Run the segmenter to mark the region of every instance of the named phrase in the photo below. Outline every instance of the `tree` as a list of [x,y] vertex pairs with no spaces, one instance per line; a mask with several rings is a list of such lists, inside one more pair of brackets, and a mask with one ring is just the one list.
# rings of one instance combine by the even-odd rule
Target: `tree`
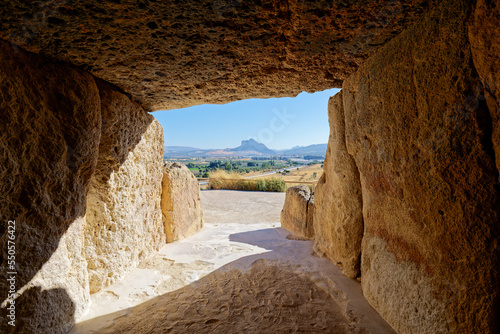
[[226,161],[224,167],[226,171],[231,171],[232,169],[232,164],[228,161]]

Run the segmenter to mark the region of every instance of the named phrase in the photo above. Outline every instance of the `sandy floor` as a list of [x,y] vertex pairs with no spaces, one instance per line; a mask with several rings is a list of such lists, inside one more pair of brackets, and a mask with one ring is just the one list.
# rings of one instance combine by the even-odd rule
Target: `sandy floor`
[[284,193],[262,193],[219,190],[202,192],[202,203],[205,219],[205,228],[194,236],[165,246],[154,257],[143,263],[120,282],[92,296],[92,307],[84,319],[74,327],[71,333],[350,333],[394,333],[390,328],[368,304],[362,295],[359,283],[343,276],[338,268],[326,259],[315,257],[312,250],[312,242],[296,240],[286,231],[280,228],[279,217],[284,200]]

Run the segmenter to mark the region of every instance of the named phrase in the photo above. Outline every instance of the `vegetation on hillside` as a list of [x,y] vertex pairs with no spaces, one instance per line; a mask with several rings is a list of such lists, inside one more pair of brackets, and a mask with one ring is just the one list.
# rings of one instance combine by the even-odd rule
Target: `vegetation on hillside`
[[216,170],[221,169],[231,172],[235,172],[244,175],[253,172],[262,172],[299,165],[301,163],[288,159],[284,160],[255,157],[254,158],[238,159],[231,159],[227,160],[221,159],[207,160],[185,159],[181,159],[169,160],[172,161],[177,161],[186,165],[193,173],[196,177],[203,178],[208,178],[210,173]]

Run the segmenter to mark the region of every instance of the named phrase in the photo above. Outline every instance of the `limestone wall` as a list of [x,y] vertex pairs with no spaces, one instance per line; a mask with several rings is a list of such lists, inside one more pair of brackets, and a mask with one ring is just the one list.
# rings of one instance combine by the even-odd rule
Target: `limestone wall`
[[314,195],[307,185],[298,185],[287,189],[285,201],[280,217],[281,227],[291,232],[300,237],[311,239],[315,236],[314,222],[315,208],[314,199]]
[[[181,23],[171,29],[170,24],[191,11],[181,8],[170,11],[169,5],[152,12],[167,12],[173,20],[135,23],[128,33],[152,36],[150,42],[140,45],[114,24],[112,37],[87,11],[64,6],[52,9],[53,16],[42,22],[29,21],[47,9],[11,1],[0,39],[0,254],[1,332],[64,332],[86,311],[90,295],[121,277],[165,241],[160,209],[162,133],[161,126],[125,93],[60,60],[81,64],[140,96],[150,108],[184,106],[208,101],[223,102],[245,97],[290,95],[304,89],[314,90],[339,84],[344,77],[343,90],[329,105],[331,133],[324,174],[317,188],[315,222],[316,249],[341,265],[346,276],[361,276],[363,291],[368,300],[399,333],[493,333],[499,330],[499,212],[500,123],[499,106],[499,1],[446,0],[420,20],[425,1],[406,2],[410,8],[381,1],[371,2],[373,11],[360,12],[358,5],[304,6],[278,6],[262,12],[260,5],[246,8],[244,3],[213,11],[202,30],[214,36],[200,39],[199,32]],[[6,326],[7,221],[16,220],[16,288],[21,295],[16,299],[16,328]],[[57,61],[28,53],[2,40],[18,41],[35,52],[50,53]],[[134,4],[101,3],[110,17]],[[249,44],[261,56],[242,57]],[[110,38],[121,46],[120,57],[111,46]],[[219,44],[202,41],[230,36]],[[165,31],[178,31],[176,36],[160,38]],[[20,22],[36,23],[36,33]],[[247,29],[257,18],[261,18],[256,29]],[[337,36],[332,35],[337,25],[344,30]],[[309,13],[303,21],[297,13]],[[297,21],[308,27],[298,30]],[[360,19],[367,23],[358,30]],[[147,11],[162,5],[159,1]],[[153,44],[163,49],[150,50]]]
[[499,0],[492,1],[478,0],[468,24],[468,31],[471,45],[471,49],[474,65],[481,79],[484,89],[483,93],[486,100],[489,111],[488,123],[496,125],[487,130],[491,132],[491,141],[492,147],[487,148],[495,151],[497,169],[500,169],[500,126],[497,125],[500,123],[500,42],[500,2]]
[[[166,242],[161,216],[160,203],[162,171],[163,133],[160,125],[136,103],[116,88],[92,77],[84,71],[31,54],[0,40],[0,233],[1,292],[0,332],[62,333],[67,331],[89,306],[91,293],[115,281]],[[6,272],[17,271],[15,289],[20,295],[16,300],[16,327],[7,326],[7,297],[9,289]],[[8,268],[7,248],[8,242],[7,226],[9,220],[15,220],[16,267]]]
[[[363,293],[375,309],[400,333],[494,333],[498,300],[499,185],[498,180],[498,109],[496,88],[498,47],[491,39],[498,35],[497,16],[491,14],[484,2],[479,1],[469,30],[468,23],[471,9],[466,1],[446,1],[434,12],[390,42],[365,62],[356,73],[344,81],[342,93],[330,103],[330,122],[341,124],[336,116],[344,112],[346,155],[341,144],[345,140],[333,126],[323,177],[318,187],[317,194],[316,246],[344,266],[344,255],[328,250],[343,247],[353,250],[356,245],[332,237],[339,235],[343,221],[340,208],[347,203],[348,212],[359,212],[357,181],[361,187],[363,231],[361,251],[361,277]],[[342,161],[335,161],[334,156],[353,156],[353,167],[345,168]],[[345,178],[339,178],[336,169],[359,171],[359,182],[355,173]],[[353,187],[351,192],[333,191],[334,187],[342,189]],[[354,234],[359,236],[359,225],[353,225]],[[492,15],[492,22],[484,23]]]
[[[82,315],[89,303],[87,263],[82,255],[83,247],[82,225],[85,221],[87,194],[91,177],[96,166],[101,125],[101,109],[98,89],[91,75],[63,64],[59,64],[24,51],[0,40],[0,258],[1,267],[0,288],[2,307],[0,311],[0,333],[17,332],[33,333],[48,332],[64,332],[72,326],[75,318]],[[23,293],[16,300],[16,327],[7,326],[6,300],[9,289],[6,272],[15,271],[15,288]],[[15,268],[8,267],[7,256],[8,237],[6,233],[8,220],[15,220]]]
[[90,292],[94,293],[120,279],[142,260],[165,244],[165,234],[162,222],[160,205],[162,173],[161,171],[164,147],[163,142],[163,131],[160,124],[138,104],[112,86],[99,80],[98,84],[101,101],[102,129],[96,170],[91,180],[87,204],[87,223],[85,227],[85,257],[88,263],[90,286]]
[[316,187],[315,236],[315,251],[326,256],[341,267],[345,275],[352,278],[358,277],[360,273],[360,264],[361,242],[363,231],[361,188],[358,171],[353,158],[347,151],[345,140],[345,122],[342,95],[342,91],[330,99],[328,109],[330,128],[330,135],[327,152],[324,163],[324,172]]
[[162,218],[167,242],[171,242],[182,239],[199,231],[203,226],[203,216],[201,207],[200,188],[198,181],[192,172],[183,164],[166,162],[163,166],[162,191],[161,198]]

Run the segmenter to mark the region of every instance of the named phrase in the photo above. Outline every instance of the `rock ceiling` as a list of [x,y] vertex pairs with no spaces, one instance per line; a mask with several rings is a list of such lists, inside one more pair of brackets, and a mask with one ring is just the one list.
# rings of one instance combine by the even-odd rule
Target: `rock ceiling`
[[292,0],[256,1],[183,1],[123,0],[101,1],[92,0],[74,1],[68,0],[24,1],[18,0],[5,2],[1,7],[0,37],[33,52],[77,65],[129,93],[149,110],[171,109],[204,103],[224,103],[245,98],[291,96],[303,91],[315,91],[336,87],[370,55],[428,10],[434,1],[422,0],[407,1],[347,0],[319,1]]

